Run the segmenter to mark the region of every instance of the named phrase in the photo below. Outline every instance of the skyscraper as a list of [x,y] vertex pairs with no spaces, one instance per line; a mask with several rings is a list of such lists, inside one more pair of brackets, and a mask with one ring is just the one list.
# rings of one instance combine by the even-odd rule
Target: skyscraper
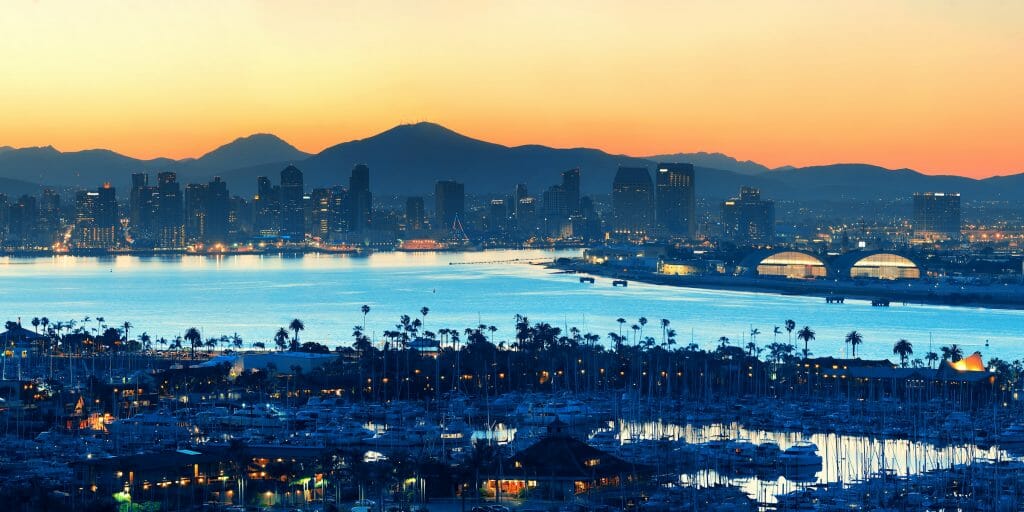
[[579,214],[580,210],[580,170],[577,168],[562,172],[561,176],[562,180],[561,186],[564,192],[564,196],[565,206],[567,210],[567,215],[572,215]]
[[453,181],[437,181],[435,188],[435,216],[437,224],[436,228],[447,230],[451,229],[456,219],[464,220],[465,214],[465,197],[464,184]]
[[206,186],[202,184],[191,183],[186,185],[184,195],[184,225],[186,241],[190,244],[204,243],[206,236]]
[[695,235],[696,228],[694,168],[692,164],[684,163],[659,163],[656,175],[656,194],[655,201],[656,209],[655,216],[658,227],[670,235],[681,236],[692,239]]
[[114,247],[119,239],[120,226],[115,189],[108,182],[94,191],[77,191],[76,196],[76,213],[73,242],[76,247],[93,249]]
[[309,228],[310,235],[325,242],[329,237],[332,226],[331,210],[332,202],[332,193],[331,189],[323,188],[314,188],[310,194],[311,202],[311,224]]
[[775,209],[773,201],[761,199],[759,190],[751,187],[742,187],[739,197],[730,199],[722,203],[722,224],[725,237],[741,245],[764,245],[771,244],[774,240]]
[[272,184],[269,177],[257,177],[257,193],[253,200],[253,230],[255,235],[261,237],[275,237],[279,235],[280,227],[280,189]]
[[958,240],[961,235],[962,224],[961,213],[961,202],[959,193],[928,192],[926,193],[915,193],[913,197],[913,229],[915,238],[929,242],[947,240]]
[[281,219],[281,236],[287,238],[293,242],[303,242],[305,237],[305,216],[303,200],[304,192],[303,173],[294,166],[290,165],[281,171],[280,199]]
[[205,207],[206,211],[205,242],[212,244],[229,243],[229,216],[231,209],[230,195],[226,183],[218,176],[206,185]]
[[645,237],[652,224],[653,213],[652,208],[653,194],[651,177],[646,167],[630,167],[620,166],[614,178],[612,195],[613,209],[612,232],[617,235],[630,238],[641,238]]
[[129,227],[132,240],[136,243],[144,241],[150,244],[156,231],[156,220],[158,208],[158,188],[149,186],[149,175],[145,173],[133,173],[131,179],[132,184],[129,199]]
[[424,229],[426,221],[425,216],[424,200],[423,197],[416,196],[407,198],[405,210],[405,226],[406,230],[419,230]]
[[184,223],[181,191],[175,172],[160,172],[158,176],[157,218],[158,236],[157,245],[162,248],[181,248],[185,246]]
[[363,164],[358,164],[353,168],[349,182],[349,187],[348,192],[352,215],[352,219],[350,225],[350,229],[354,231],[360,231],[370,227],[372,218],[372,194],[370,191],[370,186],[369,167]]

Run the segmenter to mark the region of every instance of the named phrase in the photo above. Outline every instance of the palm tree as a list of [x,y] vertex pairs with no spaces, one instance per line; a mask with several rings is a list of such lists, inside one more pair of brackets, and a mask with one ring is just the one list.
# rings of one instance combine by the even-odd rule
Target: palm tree
[[129,335],[130,329],[134,327],[129,321],[125,321],[122,325],[124,332],[125,341],[131,340]]
[[925,355],[925,360],[928,361],[929,368],[933,368],[933,364],[939,360],[939,356],[935,351],[930,351]]
[[279,349],[279,350],[284,351],[287,346],[287,342],[289,337],[287,330],[282,326],[276,333],[274,337],[275,343]]
[[905,339],[899,339],[894,345],[893,350],[893,354],[899,354],[901,361],[901,366],[906,368],[909,355],[913,354],[913,348],[911,343]]
[[41,322],[39,317],[36,317],[32,318],[31,323],[33,326],[36,333],[38,334],[38,328]]
[[781,330],[779,326],[774,326],[773,331],[773,342],[777,342],[777,337],[780,333],[781,335]]
[[626,321],[624,318],[620,317],[615,321],[619,324],[619,333],[618,333],[621,338],[622,335],[622,329]]
[[191,327],[185,332],[184,339],[190,343],[191,347],[191,356],[194,360],[195,356],[195,348],[201,345],[202,341],[201,335],[199,331],[196,327]]
[[423,307],[422,307],[420,311],[422,318],[421,326],[426,324],[425,323],[425,319],[430,310],[429,309],[429,308],[425,306]]
[[294,331],[294,336],[293,340],[296,345],[299,341],[299,332],[305,329],[305,327],[303,323],[300,319],[296,318],[290,322],[289,327],[290,330]]
[[857,346],[863,342],[862,334],[855,330],[848,333],[845,338],[845,342],[852,347],[852,354],[855,359],[856,357],[856,350]]
[[365,322],[367,314],[369,313],[371,309],[369,305],[364,304],[360,307],[363,317],[363,319],[362,326],[365,331]]
[[949,346],[944,346],[940,348],[942,355],[942,360],[948,360],[952,362],[957,362],[963,358],[963,351],[957,344],[953,344]]
[[[797,338],[804,341],[805,346],[803,351],[803,355],[806,360],[810,353],[808,344],[810,340],[815,340],[815,332],[808,327],[810,326],[804,326],[797,334]],[[789,320],[787,320],[787,330],[789,327]]]
[[755,351],[757,350],[757,346],[756,342],[752,341],[751,341],[746,344],[746,348],[749,356],[753,356]]
[[252,343],[252,347],[255,349],[265,350],[266,346],[265,343],[257,341]]
[[796,324],[794,320],[787,319],[784,324],[787,331],[789,335],[789,342],[792,343],[792,331],[796,328]]

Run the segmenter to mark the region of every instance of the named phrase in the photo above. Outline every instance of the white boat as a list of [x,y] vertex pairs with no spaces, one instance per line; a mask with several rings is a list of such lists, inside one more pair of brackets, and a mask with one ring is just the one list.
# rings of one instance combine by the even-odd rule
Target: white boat
[[1011,425],[999,435],[998,440],[1000,444],[1009,445],[1024,445],[1024,424],[1016,423]]
[[822,458],[817,452],[818,448],[814,443],[808,442],[800,442],[788,448],[779,455],[779,460],[783,466],[793,467],[808,466],[820,466],[822,463]]

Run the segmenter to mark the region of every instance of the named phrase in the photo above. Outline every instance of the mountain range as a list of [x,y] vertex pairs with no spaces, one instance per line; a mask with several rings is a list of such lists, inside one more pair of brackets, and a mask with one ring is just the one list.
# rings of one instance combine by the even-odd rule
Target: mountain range
[[371,166],[371,189],[378,194],[392,195],[431,194],[435,181],[450,178],[465,183],[469,193],[511,192],[517,183],[526,183],[534,195],[540,195],[545,188],[558,182],[561,170],[579,167],[584,193],[608,194],[618,165],[643,166],[653,169],[658,161],[694,163],[698,195],[713,200],[735,195],[742,185],[759,187],[765,196],[777,199],[836,199],[905,198],[917,191],[956,191],[971,199],[1015,199],[1024,196],[1024,173],[978,180],[964,177],[927,175],[908,169],[892,170],[865,164],[838,164],[798,168],[790,167],[771,169],[756,162],[741,161],[719,153],[683,153],[642,157],[610,154],[594,148],[553,148],[539,145],[507,146],[474,139],[432,123],[402,124],[369,138],[340,143],[311,156],[272,134],[257,134],[237,139],[196,158],[177,160],[165,158],[139,160],[104,149],[62,152],[50,146],[25,148],[0,147],[0,191],[12,195],[37,191],[41,185],[91,188],[108,181],[119,187],[127,187],[131,172],[176,171],[181,182],[206,181],[217,175],[226,179],[233,193],[248,194],[254,190],[257,176],[276,176],[285,165],[294,164],[304,172],[307,189],[346,184],[351,167],[362,162]]

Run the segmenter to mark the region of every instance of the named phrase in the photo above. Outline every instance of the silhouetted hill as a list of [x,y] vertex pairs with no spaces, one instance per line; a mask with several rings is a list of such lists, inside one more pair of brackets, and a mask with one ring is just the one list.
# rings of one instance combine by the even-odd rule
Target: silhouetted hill
[[[307,188],[346,183],[352,167],[358,163],[367,163],[371,169],[371,187],[375,193],[394,194],[431,194],[436,180],[453,179],[465,183],[467,191],[474,193],[496,192],[511,193],[517,183],[527,183],[534,195],[540,195],[545,188],[560,181],[560,171],[581,167],[581,187],[588,192],[607,192],[617,165],[650,165],[644,159],[619,155],[611,155],[591,148],[557,149],[536,145],[509,147],[470,138],[433,123],[420,123],[398,126],[369,138],[347,142],[333,146],[297,165],[305,174]],[[227,173],[224,178],[231,184],[242,183],[251,190],[258,175],[276,176],[281,170],[261,166]]]
[[742,175],[755,175],[769,171],[768,167],[753,161],[740,161],[727,155],[719,153],[696,152],[698,153],[680,153],[645,157],[653,162],[685,162],[700,167],[730,171]]
[[242,137],[215,149],[197,159],[178,162],[182,169],[196,173],[218,173],[265,164],[286,164],[302,161],[312,156],[301,151],[275,135],[269,134],[255,134],[246,137]]
[[371,167],[371,188],[376,194],[431,195],[437,179],[454,179],[465,183],[469,194],[511,193],[517,183],[527,183],[533,196],[540,197],[546,188],[560,181],[559,172],[579,166],[584,193],[608,194],[618,165],[643,165],[654,171],[657,161],[688,161],[696,166],[698,195],[716,201],[736,194],[742,185],[760,187],[767,198],[794,200],[904,198],[918,191],[959,191],[969,199],[1016,199],[1024,195],[1024,174],[978,180],[955,176],[931,176],[907,169],[891,170],[866,164],[840,164],[798,168],[786,167],[770,170],[755,162],[743,162],[717,153],[683,153],[644,158],[609,154],[596,149],[580,148],[559,149],[538,145],[510,147],[471,138],[433,123],[401,125],[368,138],[341,143],[310,157],[274,135],[259,134],[241,138],[197,158],[177,161],[168,159],[138,160],[103,149],[63,153],[51,147],[12,149],[0,148],[0,177],[57,186],[95,187],[106,180],[125,188],[131,172],[176,170],[183,182],[201,182],[220,174],[235,194],[252,194],[257,176],[270,176],[276,182],[282,168],[293,163],[305,173],[307,190],[346,183],[352,166],[363,162]]
[[176,163],[171,159],[138,160],[104,149],[97,149],[63,153],[50,146],[15,149],[0,152],[0,177],[33,182],[47,185],[95,187],[106,181],[110,181],[118,186],[129,183],[129,173],[141,170],[152,170],[166,168]]

